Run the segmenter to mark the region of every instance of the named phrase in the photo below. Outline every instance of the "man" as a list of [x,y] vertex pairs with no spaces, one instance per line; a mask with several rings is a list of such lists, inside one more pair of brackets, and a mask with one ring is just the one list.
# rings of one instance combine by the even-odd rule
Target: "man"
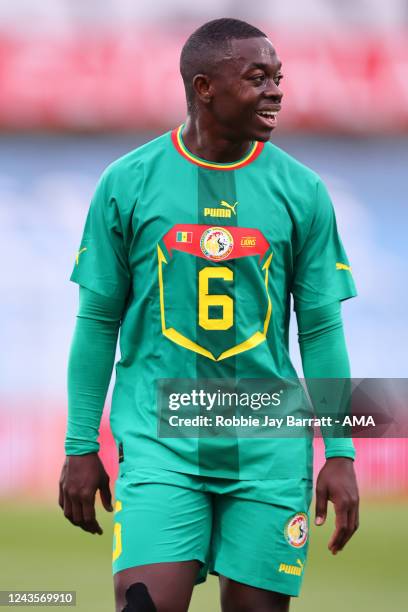
[[[288,330],[291,292],[297,317],[303,368],[306,378],[346,378],[350,376],[339,302],[356,294],[350,270],[337,230],[331,203],[320,177],[268,142],[282,105],[282,65],[267,35],[245,22],[223,18],[203,25],[188,39],[182,51],[180,68],[186,91],[188,112],[185,124],[119,159],[104,172],[92,201],[72,278],[80,287],[80,304],[69,364],[69,411],[65,461],[60,482],[60,504],[70,522],[92,533],[102,533],[93,508],[98,488],[105,508],[112,511],[108,477],[98,457],[98,429],[113,364],[119,326],[121,351],[112,403],[111,426],[118,449],[120,470],[116,486],[113,565],[117,610],[152,610],[178,612],[187,611],[194,584],[205,579],[207,571],[220,575],[221,601],[223,611],[288,611],[290,596],[298,596],[304,571],[308,539],[308,512],[311,496],[311,440],[305,436],[283,441],[275,438],[158,437],[157,393],[160,379],[285,379],[297,377],[288,355]],[[351,440],[326,437],[326,462],[317,479],[316,524],[324,523],[329,499],[334,505],[337,523],[328,547],[334,555],[343,548],[358,526],[358,494],[353,465],[354,451]],[[157,89],[165,108],[165,90]]]

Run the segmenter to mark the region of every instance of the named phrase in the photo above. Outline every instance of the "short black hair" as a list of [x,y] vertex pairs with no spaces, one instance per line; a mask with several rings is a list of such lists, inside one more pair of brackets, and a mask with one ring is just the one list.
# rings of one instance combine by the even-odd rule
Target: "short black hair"
[[188,110],[192,110],[194,98],[193,79],[196,74],[203,73],[208,74],[215,63],[220,51],[225,50],[232,40],[253,38],[258,37],[263,37],[268,38],[266,34],[257,28],[241,20],[230,18],[220,18],[206,23],[193,32],[184,44],[180,58],[180,70],[183,80],[186,93],[187,105]]

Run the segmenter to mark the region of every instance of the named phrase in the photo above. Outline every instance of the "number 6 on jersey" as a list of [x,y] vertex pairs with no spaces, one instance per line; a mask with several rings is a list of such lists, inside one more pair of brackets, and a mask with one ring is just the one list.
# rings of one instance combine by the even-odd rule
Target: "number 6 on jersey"
[[[209,294],[209,279],[216,278],[220,278],[229,282],[233,281],[233,271],[222,265],[221,267],[205,267],[199,273],[199,282],[198,286],[199,292],[198,298],[199,308],[199,325],[206,330],[226,330],[233,326],[234,322],[233,307],[233,299],[227,295],[219,294]],[[221,307],[223,315],[219,318],[209,318],[209,306]]]

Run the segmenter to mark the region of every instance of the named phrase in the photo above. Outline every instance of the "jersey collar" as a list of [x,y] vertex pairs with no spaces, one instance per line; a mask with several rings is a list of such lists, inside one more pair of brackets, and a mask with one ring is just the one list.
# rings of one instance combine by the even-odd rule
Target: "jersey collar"
[[192,163],[198,166],[206,168],[226,171],[239,169],[247,165],[256,159],[259,155],[264,147],[264,143],[256,141],[253,144],[250,149],[243,158],[235,162],[225,163],[218,163],[205,160],[191,153],[186,147],[182,139],[182,132],[184,125],[184,123],[171,132],[172,141],[179,154]]

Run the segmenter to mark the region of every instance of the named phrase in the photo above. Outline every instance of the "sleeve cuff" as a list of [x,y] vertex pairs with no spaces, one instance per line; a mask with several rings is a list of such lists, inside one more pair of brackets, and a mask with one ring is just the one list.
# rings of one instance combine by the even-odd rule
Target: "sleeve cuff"
[[335,457],[344,457],[349,458],[353,460],[355,460],[356,452],[354,448],[355,447],[349,447],[347,448],[343,447],[340,447],[336,448],[329,448],[331,449],[326,448],[325,453],[325,458],[327,459]]
[[83,455],[91,453],[99,452],[100,446],[98,442],[81,439],[67,437],[65,441],[65,451],[66,455]]

